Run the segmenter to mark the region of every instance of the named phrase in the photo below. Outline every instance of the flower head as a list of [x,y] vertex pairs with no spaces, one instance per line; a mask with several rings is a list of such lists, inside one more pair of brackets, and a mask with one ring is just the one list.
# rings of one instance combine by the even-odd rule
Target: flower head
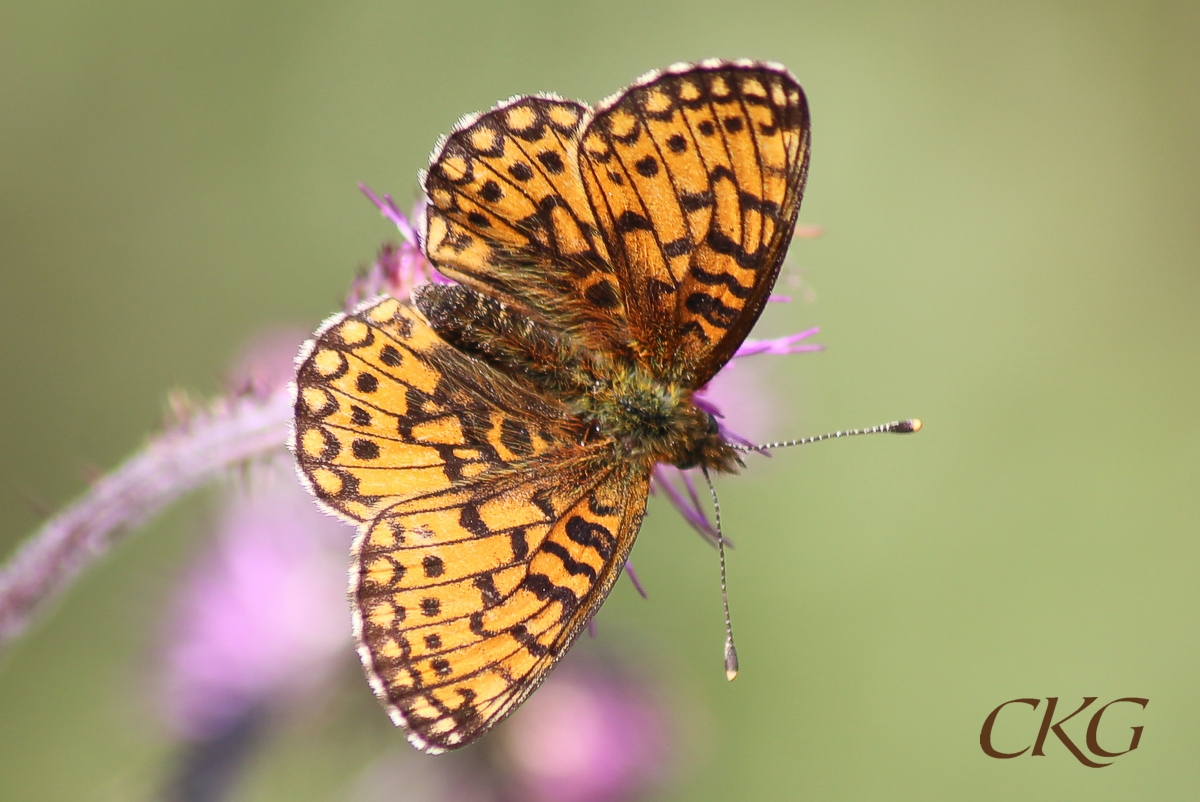
[[186,576],[175,600],[164,657],[163,710],[170,725],[183,737],[195,740],[211,739],[240,720],[247,711],[318,682],[333,662],[351,651],[344,587],[345,553],[350,533],[345,525],[320,513],[292,477],[290,466],[280,465],[256,472],[250,488],[232,494],[223,511],[214,543]]
[[660,776],[668,759],[668,728],[665,713],[648,688],[637,681],[598,664],[575,661],[561,667],[502,730],[500,747],[511,779],[519,791],[515,798],[536,802],[614,802],[631,798]]

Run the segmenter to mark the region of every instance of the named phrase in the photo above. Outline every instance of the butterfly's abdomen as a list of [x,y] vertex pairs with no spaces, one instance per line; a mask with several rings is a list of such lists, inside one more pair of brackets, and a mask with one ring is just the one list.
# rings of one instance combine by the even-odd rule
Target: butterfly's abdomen
[[536,321],[473,289],[460,285],[425,284],[414,292],[414,302],[441,337],[459,350],[489,364],[504,373],[530,383],[553,395],[579,391],[588,381],[580,376],[579,351],[568,339],[558,336]]

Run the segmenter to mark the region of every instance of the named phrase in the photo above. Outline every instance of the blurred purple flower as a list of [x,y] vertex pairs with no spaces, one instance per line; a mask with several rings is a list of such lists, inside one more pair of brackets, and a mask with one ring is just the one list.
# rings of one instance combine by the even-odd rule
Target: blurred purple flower
[[302,343],[309,336],[309,332],[298,327],[284,327],[263,332],[248,343],[236,357],[226,379],[227,389],[234,395],[250,394],[261,397],[267,396],[277,389],[283,387],[293,380],[295,375],[294,358]]
[[[212,543],[183,578],[166,631],[162,701],[163,714],[176,733],[189,740],[210,740],[239,725],[250,712],[318,683],[333,664],[351,653],[344,579],[347,548],[353,533],[348,526],[320,512],[296,481],[290,460],[282,456],[254,467],[227,494]],[[234,387],[267,393],[292,377],[291,361],[300,339],[288,331],[264,335],[244,352],[230,376]]]
[[665,711],[654,701],[655,694],[643,684],[594,664],[572,662],[558,668],[543,686],[501,730],[499,748],[517,793],[512,797],[527,802],[614,802],[634,798],[662,776],[669,761],[669,733]]
[[214,544],[185,577],[175,602],[164,657],[163,710],[170,725],[181,737],[194,740],[212,739],[237,722],[251,709],[319,683],[333,663],[351,653],[344,577],[349,528],[318,511],[295,479],[288,464],[256,472],[251,487],[234,493],[225,506]]

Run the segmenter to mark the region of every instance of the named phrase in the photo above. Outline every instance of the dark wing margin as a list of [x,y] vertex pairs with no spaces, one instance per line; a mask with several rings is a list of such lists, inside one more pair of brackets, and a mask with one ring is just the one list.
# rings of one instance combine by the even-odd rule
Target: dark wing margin
[[644,359],[665,375],[681,375],[700,387],[730,358],[759,317],[781,266],[795,226],[807,172],[811,123],[802,87],[783,66],[756,62],[711,60],[695,64],[681,64],[644,76],[628,89],[601,103],[582,134],[579,154],[580,170],[594,215],[613,262],[627,308],[629,322]]
[[624,467],[613,467],[610,449],[577,449],[539,458],[510,473],[487,476],[392,506],[362,528],[355,545],[350,587],[359,652],[370,682],[395,724],[408,729],[411,744],[433,754],[468,745],[513,711],[545,678],[602,603],[618,577],[640,526],[647,498],[648,474]]

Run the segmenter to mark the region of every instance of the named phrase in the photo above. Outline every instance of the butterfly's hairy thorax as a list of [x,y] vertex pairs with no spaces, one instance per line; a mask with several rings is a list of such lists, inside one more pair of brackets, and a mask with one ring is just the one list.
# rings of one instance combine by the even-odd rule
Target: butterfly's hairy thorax
[[641,462],[649,468],[658,462],[672,463],[682,468],[702,466],[725,472],[735,472],[740,462],[735,451],[721,439],[713,416],[693,404],[691,388],[682,382],[657,378],[636,362],[617,365],[613,373],[597,381],[591,392],[575,401],[584,418],[591,422],[599,436],[613,438],[618,450],[630,459]]
[[660,461],[686,468],[704,466],[717,471],[733,472],[740,463],[735,452],[720,437],[713,417],[692,402],[693,389],[686,376],[668,377],[646,367],[633,357],[587,351],[568,331],[555,332],[527,315],[519,314],[494,299],[463,286],[429,284],[421,288],[414,300],[438,334],[462,351],[510,375],[536,385],[565,404],[578,420],[582,440],[611,439],[621,456],[644,464],[647,469]]

